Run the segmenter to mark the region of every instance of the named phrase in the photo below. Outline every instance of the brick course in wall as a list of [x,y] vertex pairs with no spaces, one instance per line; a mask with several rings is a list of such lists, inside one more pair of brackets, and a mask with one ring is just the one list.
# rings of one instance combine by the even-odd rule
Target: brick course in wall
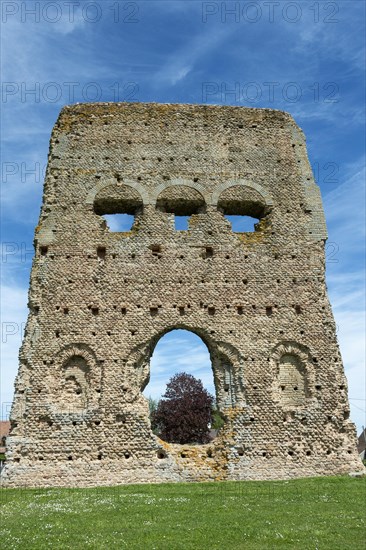
[[[258,479],[280,479],[363,471],[356,449],[355,425],[350,421],[346,379],[336,338],[336,329],[326,290],[324,246],[327,236],[319,189],[315,183],[307,157],[304,136],[289,114],[274,110],[219,106],[108,103],[74,105],[63,108],[52,133],[42,208],[35,234],[35,254],[30,281],[29,314],[16,383],[6,466],[2,473],[3,486],[81,486],[147,482]],[[149,380],[151,355],[161,335],[180,327],[198,334],[208,346],[211,358],[218,406],[225,418],[225,425],[210,445],[173,445],[160,440],[151,432],[148,403],[142,392]],[[110,232],[102,214],[133,213],[134,222],[130,232]],[[252,233],[234,233],[225,215],[251,215],[260,220]],[[173,220],[178,215],[190,216],[188,231],[176,231]]]

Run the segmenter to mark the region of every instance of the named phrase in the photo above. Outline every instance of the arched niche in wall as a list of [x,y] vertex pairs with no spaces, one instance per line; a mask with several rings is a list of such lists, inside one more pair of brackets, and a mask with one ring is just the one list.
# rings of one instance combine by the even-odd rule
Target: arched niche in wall
[[84,358],[79,355],[74,355],[63,365],[62,369],[60,393],[60,404],[64,410],[72,412],[80,412],[88,408],[88,387],[90,376],[90,367]]
[[274,387],[275,397],[284,409],[291,409],[305,406],[307,400],[311,395],[310,389],[313,384],[314,375],[311,371],[309,354],[306,348],[296,343],[295,342],[280,344],[274,351],[273,358],[275,362],[276,374],[276,378],[274,382]]
[[64,348],[55,359],[55,368],[50,376],[46,377],[46,383],[52,409],[50,412],[55,412],[71,414],[80,414],[98,407],[99,397],[101,390],[101,371],[100,366],[92,350],[86,344],[73,344]]
[[278,380],[281,393],[281,401],[284,406],[298,406],[303,404],[305,399],[307,396],[307,385],[305,368],[298,356],[291,354],[285,354],[280,358]]

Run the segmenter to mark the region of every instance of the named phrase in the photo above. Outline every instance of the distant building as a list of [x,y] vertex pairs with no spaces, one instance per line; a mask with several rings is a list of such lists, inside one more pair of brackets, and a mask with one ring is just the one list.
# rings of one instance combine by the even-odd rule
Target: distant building
[[6,449],[6,439],[9,434],[10,428],[10,421],[0,421],[0,472],[2,468],[5,461],[3,455],[5,455]]
[[0,454],[5,453],[6,443],[6,438],[9,434],[10,428],[10,421],[0,421]]
[[364,428],[360,435],[358,437],[357,446],[358,452],[362,460],[366,458],[366,428]]

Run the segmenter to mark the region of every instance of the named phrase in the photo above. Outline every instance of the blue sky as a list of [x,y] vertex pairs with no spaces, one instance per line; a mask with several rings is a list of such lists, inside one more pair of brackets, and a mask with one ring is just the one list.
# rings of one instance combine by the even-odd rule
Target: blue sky
[[[229,2],[174,1],[122,2],[111,1],[1,2],[2,15],[2,86],[1,109],[2,131],[2,235],[1,289],[2,337],[1,384],[2,415],[7,414],[17,368],[17,356],[27,312],[27,298],[34,228],[38,219],[50,133],[62,106],[73,102],[118,100],[223,104],[282,109],[290,112],[306,134],[310,160],[323,197],[329,232],[327,251],[327,281],[348,381],[352,417],[360,431],[365,422],[364,322],[365,318],[364,273],[365,215],[364,165],[365,155],[364,126],[364,42],[365,3],[358,0],[329,2],[287,1]],[[179,371],[182,366],[209,381],[209,364],[204,344],[199,345],[192,335],[186,344],[181,333],[173,333],[160,342],[152,361],[152,371],[166,382],[171,374],[173,349],[179,350]],[[148,392],[157,394],[160,382],[152,379]]]

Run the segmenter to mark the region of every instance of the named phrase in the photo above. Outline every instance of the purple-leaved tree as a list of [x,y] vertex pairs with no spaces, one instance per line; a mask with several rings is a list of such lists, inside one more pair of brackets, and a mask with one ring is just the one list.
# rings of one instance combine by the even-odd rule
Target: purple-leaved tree
[[212,422],[212,410],[214,399],[203,386],[201,380],[197,379],[193,376],[186,373],[180,373],[173,376],[167,385],[165,393],[160,401],[156,410],[153,414],[152,422],[158,427],[158,432],[160,437],[167,442],[183,444],[188,443],[206,443],[210,440],[209,436],[210,428],[209,426]]

